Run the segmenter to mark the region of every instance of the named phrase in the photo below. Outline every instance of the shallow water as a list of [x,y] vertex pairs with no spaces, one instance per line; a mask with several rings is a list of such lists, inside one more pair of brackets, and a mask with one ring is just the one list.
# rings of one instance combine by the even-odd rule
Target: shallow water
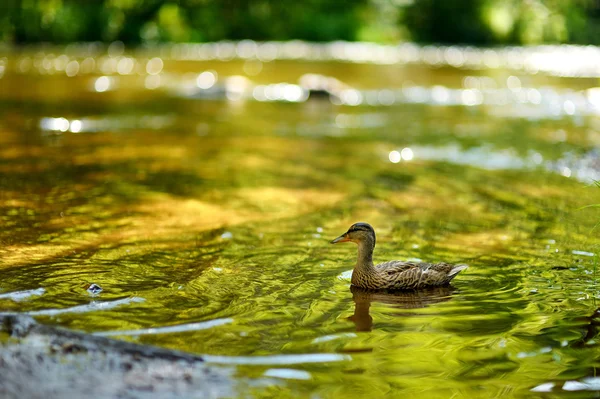
[[[27,52],[7,54],[0,80],[0,309],[4,312],[27,312],[46,323],[207,355],[210,362],[238,365],[239,376],[272,378],[273,385],[241,388],[240,397],[468,397],[588,397],[597,393],[596,367],[600,364],[597,269],[599,211],[582,206],[600,203],[600,189],[588,183],[598,175],[599,120],[590,107],[575,99],[595,82],[580,78],[563,78],[497,69],[475,71],[428,65],[383,65],[304,61],[266,61],[250,73],[245,62],[168,60],[155,75],[152,63],[143,74],[104,74],[112,79],[106,91],[98,71],[67,76],[51,56],[49,70],[21,70],[26,58],[43,66],[47,56]],[[356,254],[355,246],[328,244],[356,221],[369,221],[379,234],[375,260],[408,259],[469,263],[451,287],[392,295],[350,289],[349,276]],[[256,101],[190,95],[186,82],[207,69],[223,76],[245,73],[261,85],[296,81],[304,73],[322,73],[341,79],[366,99],[368,90],[400,90],[393,104],[345,106],[321,97],[301,102]],[[470,102],[473,81],[512,93],[503,104]],[[521,87],[542,88],[528,100],[518,99]],[[85,290],[92,282],[103,289],[96,295]],[[417,85],[424,101],[410,101]],[[453,104],[451,89],[467,103]],[[407,95],[401,89],[409,78],[412,82]]]

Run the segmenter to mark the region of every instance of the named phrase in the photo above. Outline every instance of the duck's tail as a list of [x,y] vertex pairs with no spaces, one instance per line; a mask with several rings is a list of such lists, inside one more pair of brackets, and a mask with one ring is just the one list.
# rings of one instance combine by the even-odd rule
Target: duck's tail
[[464,264],[458,264],[454,266],[448,274],[448,277],[453,278],[460,272],[468,268],[468,265]]

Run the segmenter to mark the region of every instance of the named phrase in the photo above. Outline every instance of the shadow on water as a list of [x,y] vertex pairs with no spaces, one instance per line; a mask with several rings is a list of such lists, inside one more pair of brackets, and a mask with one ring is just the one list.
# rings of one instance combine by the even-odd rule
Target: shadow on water
[[[417,309],[450,300],[453,292],[456,291],[451,286],[430,288],[414,291],[399,291],[385,292],[369,290],[354,286],[351,286],[352,297],[355,304],[354,314],[348,318],[356,325],[356,331],[371,331],[373,326],[373,319],[370,313],[370,309],[372,302],[377,302],[389,305],[393,308],[400,309]],[[399,317],[410,317],[411,313],[396,313],[395,315]]]

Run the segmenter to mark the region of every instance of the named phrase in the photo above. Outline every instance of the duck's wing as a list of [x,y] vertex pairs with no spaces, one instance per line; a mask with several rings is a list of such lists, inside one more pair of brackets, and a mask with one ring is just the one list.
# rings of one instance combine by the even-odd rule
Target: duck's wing
[[389,288],[397,287],[398,288],[418,288],[426,286],[435,286],[444,285],[448,283],[461,271],[468,267],[465,265],[454,265],[446,263],[438,263],[434,264],[421,262],[391,261],[377,265],[376,268],[379,272],[389,283]]
[[378,273],[385,283],[385,288],[396,288],[405,289],[418,288],[422,273],[422,268],[420,267],[420,263],[395,260],[379,264],[375,267]]
[[391,275],[404,272],[409,271],[415,268],[418,268],[421,263],[415,262],[405,261],[393,260],[376,265],[375,268],[380,271]]

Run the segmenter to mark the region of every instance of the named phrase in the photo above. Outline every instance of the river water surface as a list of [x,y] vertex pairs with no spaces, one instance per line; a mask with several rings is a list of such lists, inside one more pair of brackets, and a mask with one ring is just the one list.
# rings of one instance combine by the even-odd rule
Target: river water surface
[[[491,65],[458,64],[474,50],[446,49],[447,60],[431,58],[431,49],[402,49],[423,54],[409,62],[368,62],[312,56],[295,59],[250,55],[253,46],[244,41],[237,56],[165,55],[165,48],[130,54],[116,46],[6,51],[0,58],[0,311],[29,313],[43,323],[206,355],[207,361],[235,365],[239,377],[270,382],[240,387],[239,397],[378,398],[592,397],[600,390],[598,253],[600,212],[588,205],[600,203],[600,189],[591,183],[599,177],[600,125],[593,79],[537,68],[515,68],[498,54]],[[354,244],[328,244],[356,221],[371,222],[379,236],[374,260],[410,259],[469,263],[450,288],[391,294],[369,293],[350,288],[349,277],[357,252]],[[334,76],[329,91],[308,86]],[[91,283],[103,289],[94,294]]]

